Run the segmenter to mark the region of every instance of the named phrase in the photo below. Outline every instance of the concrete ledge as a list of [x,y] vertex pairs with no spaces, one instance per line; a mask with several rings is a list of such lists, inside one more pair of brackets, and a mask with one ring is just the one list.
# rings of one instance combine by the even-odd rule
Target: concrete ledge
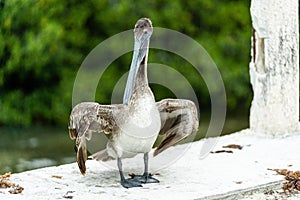
[[[34,170],[12,175],[9,180],[21,186],[25,189],[21,194],[10,194],[7,189],[0,189],[0,199],[89,199],[93,198],[102,199],[261,199],[275,199],[275,194],[269,194],[267,190],[275,190],[280,192],[281,184],[284,180],[283,176],[278,175],[273,171],[268,170],[268,168],[274,168],[296,170],[300,169],[299,149],[300,139],[300,134],[295,134],[280,138],[276,138],[260,136],[251,133],[248,129],[240,132],[218,138],[210,138],[195,142],[186,149],[186,145],[179,145],[169,150],[162,154],[160,159],[165,159],[172,156],[174,150],[182,151],[186,150],[183,155],[167,167],[156,171],[156,176],[161,182],[158,184],[147,184],[140,188],[125,189],[120,186],[118,172],[110,166],[116,166],[115,160],[105,164],[91,160],[87,161],[87,176],[82,176],[79,171],[76,163],[69,164],[55,167],[51,167]],[[212,151],[225,150],[223,146],[231,144],[237,144],[243,147],[241,150],[237,149],[228,149],[234,153],[217,153],[211,154],[200,160],[200,152],[203,145],[206,140],[218,140],[217,144]],[[134,158],[124,160],[123,164],[125,171],[140,174],[143,169],[138,163],[142,163],[142,157],[138,156]],[[300,198],[299,194],[288,195],[276,192],[276,195],[283,195],[283,199],[296,199]]]

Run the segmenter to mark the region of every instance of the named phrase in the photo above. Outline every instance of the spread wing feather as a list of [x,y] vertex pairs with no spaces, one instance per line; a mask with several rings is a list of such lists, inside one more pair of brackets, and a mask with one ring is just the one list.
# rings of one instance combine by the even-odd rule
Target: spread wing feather
[[157,106],[160,113],[161,119],[161,125],[162,123],[161,129],[159,133],[160,135],[164,135],[164,138],[160,144],[154,152],[154,157],[166,149],[182,140],[198,130],[199,123],[198,118],[197,109],[195,105],[192,101],[188,100],[180,99],[165,99],[156,103]]
[[76,139],[75,148],[77,155],[77,162],[80,170],[83,175],[86,173],[86,168],[85,163],[87,159],[86,140],[90,140],[92,136],[92,132],[103,132],[106,134],[110,134],[116,127],[116,123],[114,117],[117,112],[122,109],[122,105],[101,105],[97,103],[89,102],[85,102],[79,104],[74,107],[72,111],[70,116],[69,127],[69,134],[71,139]]

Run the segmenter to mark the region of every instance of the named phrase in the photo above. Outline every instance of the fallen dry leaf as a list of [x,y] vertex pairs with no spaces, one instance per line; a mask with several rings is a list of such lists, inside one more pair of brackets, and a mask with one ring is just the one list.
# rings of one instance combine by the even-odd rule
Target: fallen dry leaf
[[0,178],[2,178],[6,179],[11,177],[11,172],[7,172],[9,173],[5,173],[4,175],[0,175]]
[[285,191],[291,191],[296,190],[300,191],[300,171],[293,171],[285,169],[272,169],[268,168],[268,170],[271,170],[277,172],[277,174],[285,176],[285,178],[287,181],[283,183],[283,185],[282,189]]
[[9,193],[13,194],[17,194],[21,193],[24,189],[24,188],[18,185],[17,185],[9,180],[10,176],[11,178],[11,174],[10,172],[3,175],[0,175],[0,188],[13,188],[9,190]]
[[10,176],[11,178],[11,174],[10,172],[8,173],[3,174],[5,175],[0,175],[0,188],[9,188],[15,185],[15,184],[9,181]]
[[223,146],[223,148],[227,148],[236,149],[242,150],[240,149],[244,148],[240,145],[236,144],[231,144],[229,145]]
[[14,185],[10,191],[9,189],[9,193],[13,194],[17,194],[21,193],[24,189],[24,188],[18,185],[15,185],[15,187]]

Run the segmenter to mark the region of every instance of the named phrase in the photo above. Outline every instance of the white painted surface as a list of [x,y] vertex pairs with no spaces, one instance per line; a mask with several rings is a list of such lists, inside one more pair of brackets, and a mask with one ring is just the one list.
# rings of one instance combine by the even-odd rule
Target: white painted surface
[[[233,153],[228,153],[210,154],[202,160],[199,156],[202,146],[205,140],[202,140],[191,145],[181,158],[174,163],[165,168],[158,171],[159,175],[155,175],[161,182],[157,184],[147,184],[142,188],[137,188],[125,189],[119,183],[119,175],[117,171],[100,162],[92,161],[87,161],[87,176],[82,176],[79,171],[76,163],[69,164],[56,167],[51,167],[34,170],[17,174],[13,174],[10,180],[24,187],[24,191],[20,194],[15,195],[9,194],[7,189],[0,189],[0,199],[65,199],[64,196],[71,196],[75,199],[174,199],[192,199],[205,197],[253,187],[258,185],[280,180],[284,180],[282,176],[276,175],[275,172],[267,170],[267,168],[286,168],[292,170],[300,169],[299,150],[300,135],[296,133],[290,136],[278,138],[258,136],[252,133],[248,129],[238,133],[218,138],[211,138],[206,140],[218,140],[218,143],[214,150],[221,150],[223,145],[238,144],[243,146],[243,150],[233,149]],[[129,159],[124,159],[123,164],[124,169],[127,173],[132,172],[137,174],[142,173],[143,168],[134,163],[143,163],[142,154],[136,157]],[[161,160],[171,156],[172,149],[161,154]],[[174,149],[185,149],[185,145],[178,145]],[[63,177],[60,179],[51,177],[54,175]],[[250,199],[252,197],[244,197]]]
[[250,77],[254,95],[251,107],[250,118],[250,127],[254,132],[273,134],[292,132],[296,130],[299,119],[299,33],[298,0],[251,0],[251,10],[252,22],[255,32],[252,41],[252,59],[250,63]]

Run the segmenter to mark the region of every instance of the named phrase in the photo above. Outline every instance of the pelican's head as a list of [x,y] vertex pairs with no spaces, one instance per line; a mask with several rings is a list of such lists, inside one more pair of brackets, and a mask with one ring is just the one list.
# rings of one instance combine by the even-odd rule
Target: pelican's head
[[150,19],[146,18],[140,18],[135,25],[134,32],[134,51],[132,60],[128,77],[124,94],[123,101],[124,104],[128,105],[132,95],[134,87],[134,82],[135,82],[138,70],[141,65],[142,64],[146,64],[150,38],[152,34],[153,30],[152,23]]
[[143,42],[150,39],[150,35],[151,36],[153,31],[152,22],[147,18],[140,18],[135,25],[134,32],[135,43],[138,42]]

